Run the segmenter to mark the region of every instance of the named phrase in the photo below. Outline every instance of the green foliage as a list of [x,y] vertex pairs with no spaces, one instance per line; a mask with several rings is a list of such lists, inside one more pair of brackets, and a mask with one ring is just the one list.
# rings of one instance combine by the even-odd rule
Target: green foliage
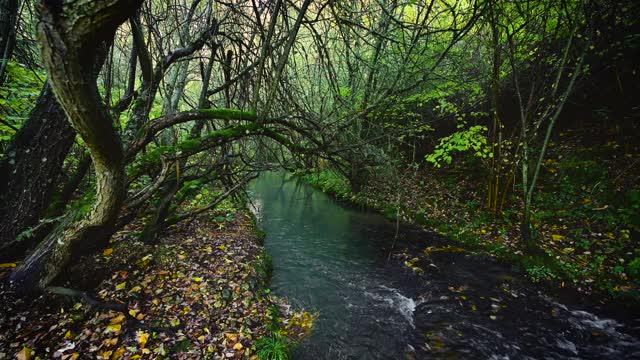
[[291,340],[284,336],[281,332],[280,327],[281,323],[280,318],[280,312],[276,305],[271,305],[268,310],[270,321],[267,325],[267,331],[271,333],[269,336],[259,339],[256,343],[257,354],[260,360],[286,360],[291,358],[290,354],[292,346]]
[[640,214],[640,189],[635,188],[629,190],[625,195],[621,205],[619,208],[618,213],[624,223],[633,228],[640,231],[640,216],[637,215]]
[[278,332],[274,332],[271,336],[262,338],[256,341],[257,356],[262,360],[287,360],[291,358],[290,354],[291,346],[288,339],[283,335]]
[[[7,80],[3,86],[0,86],[0,118],[15,128],[20,128],[22,124],[27,117],[38,97],[44,83],[45,75],[39,71],[34,71],[21,64],[10,61],[7,65]],[[3,123],[0,123],[0,143],[9,140],[15,131],[13,128]]]
[[525,268],[528,276],[535,282],[539,282],[543,280],[547,280],[557,278],[554,272],[550,269],[544,266],[533,266]]
[[16,241],[20,242],[31,238],[34,236],[34,229],[30,227],[26,229],[16,237]]
[[627,271],[629,275],[633,281],[640,282],[640,257],[637,257],[631,261],[627,266]]
[[339,90],[339,95],[342,97],[347,98],[351,96],[351,89],[347,87],[340,87]]
[[346,178],[339,173],[331,170],[323,170],[316,173],[311,173],[303,176],[303,179],[312,186],[317,188],[327,193],[341,197],[346,197],[350,194],[351,190],[349,183]]
[[477,158],[484,159],[494,157],[488,144],[486,135],[487,129],[485,126],[476,125],[464,130],[464,123],[457,126],[460,130],[448,136],[441,139],[439,144],[435,149],[433,153],[426,156],[425,159],[435,167],[440,168],[445,163],[450,165],[456,152],[466,152],[471,151],[472,155]]
[[549,256],[527,256],[522,259],[522,265],[526,272],[529,277],[535,282],[539,282],[545,280],[552,280],[559,277],[554,269],[558,267]]

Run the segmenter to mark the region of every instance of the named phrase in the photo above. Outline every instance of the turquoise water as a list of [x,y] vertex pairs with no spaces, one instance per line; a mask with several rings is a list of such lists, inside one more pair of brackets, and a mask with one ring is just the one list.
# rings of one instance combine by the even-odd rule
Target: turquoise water
[[397,236],[395,225],[376,214],[344,206],[288,174],[271,172],[263,174],[251,184],[249,192],[259,224],[266,233],[265,247],[273,259],[274,269],[271,287],[275,295],[287,297],[292,305],[321,313],[313,333],[295,349],[294,359],[570,359],[640,359],[640,320],[637,313],[617,321],[598,314],[600,309],[578,305],[579,299],[568,299],[572,304],[560,302],[533,285],[515,270],[488,257],[459,252],[438,252],[431,254],[422,266],[427,274],[419,278],[401,265],[403,261],[396,258],[397,250],[405,246],[420,251],[426,247],[448,245],[452,242],[435,234],[409,227],[401,227],[398,233],[400,238],[393,256],[388,256]]
[[265,173],[251,187],[252,197],[260,225],[267,235],[265,245],[274,262],[274,269],[271,287],[275,294],[289,298],[294,305],[321,312],[313,335],[296,350],[296,358],[307,359],[374,358],[385,359],[400,358],[407,348],[407,335],[413,330],[413,301],[396,288],[401,280],[395,278],[386,263],[389,248],[393,245],[393,234],[389,234],[389,223],[381,216],[341,206],[328,196],[293,178],[287,179],[283,173]]

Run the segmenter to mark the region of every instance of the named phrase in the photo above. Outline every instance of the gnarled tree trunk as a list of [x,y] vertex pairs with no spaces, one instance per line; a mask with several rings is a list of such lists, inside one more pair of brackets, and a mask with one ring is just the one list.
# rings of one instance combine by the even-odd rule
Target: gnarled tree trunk
[[96,174],[96,197],[92,210],[80,222],[68,218],[50,234],[12,275],[12,280],[20,284],[21,290],[26,291],[42,288],[52,281],[69,261],[74,248],[86,241],[103,241],[110,233],[111,228],[116,219],[125,194],[124,154],[119,136],[113,126],[107,111],[103,106],[93,74],[95,73],[95,63],[86,59],[96,59],[96,44],[112,41],[116,28],[134,13],[141,1],[113,0],[103,1],[77,0],[42,4],[38,31],[45,66],[49,73],[51,85],[70,122],[86,143],[90,153]]

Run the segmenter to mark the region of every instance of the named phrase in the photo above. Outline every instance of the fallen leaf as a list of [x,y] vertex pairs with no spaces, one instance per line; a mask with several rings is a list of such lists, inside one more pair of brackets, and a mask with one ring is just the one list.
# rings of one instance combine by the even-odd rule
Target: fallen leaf
[[110,320],[110,324],[121,324],[125,319],[125,315],[121,313],[119,315],[115,317]]
[[142,348],[144,348],[147,342],[149,337],[149,333],[142,331],[137,331],[136,333],[136,337],[138,342]]
[[123,290],[125,288],[126,284],[126,282],[122,282],[122,283],[116,285],[116,290]]
[[108,256],[112,254],[113,252],[113,248],[108,248],[103,251],[103,256]]
[[21,351],[16,354],[17,359],[20,360],[30,360],[33,358],[34,352],[33,350],[25,346]]
[[121,325],[119,324],[111,324],[106,327],[107,332],[117,332],[121,331]]
[[54,352],[53,357],[62,357],[63,353],[67,351],[75,348],[75,343],[71,342],[66,342],[65,341],[66,345],[59,349],[58,349]]
[[119,359],[123,356],[126,351],[124,347],[123,348],[122,346],[115,351],[114,351],[110,358],[110,360],[115,360]]
[[0,268],[14,268],[18,265],[15,263],[2,263],[1,265],[0,263]]
[[230,333],[225,333],[225,339],[226,337],[227,341],[234,342],[234,343],[238,341],[238,334]]

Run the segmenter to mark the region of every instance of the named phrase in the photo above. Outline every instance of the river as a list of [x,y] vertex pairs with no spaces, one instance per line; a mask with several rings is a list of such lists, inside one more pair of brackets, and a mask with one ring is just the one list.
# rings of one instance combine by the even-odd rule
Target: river
[[452,244],[437,235],[407,226],[397,227],[378,214],[344,206],[292,176],[279,172],[262,173],[250,186],[250,197],[261,228],[266,232],[265,248],[273,259],[274,267],[271,289],[275,295],[288,298],[292,304],[320,314],[312,334],[293,350],[294,359],[623,359],[640,359],[640,318],[615,320],[593,314],[588,308],[563,304],[551,298],[512,269],[489,258],[455,251],[438,251],[431,254],[423,277],[404,267],[399,252],[404,248],[424,249],[428,246],[440,247]]

